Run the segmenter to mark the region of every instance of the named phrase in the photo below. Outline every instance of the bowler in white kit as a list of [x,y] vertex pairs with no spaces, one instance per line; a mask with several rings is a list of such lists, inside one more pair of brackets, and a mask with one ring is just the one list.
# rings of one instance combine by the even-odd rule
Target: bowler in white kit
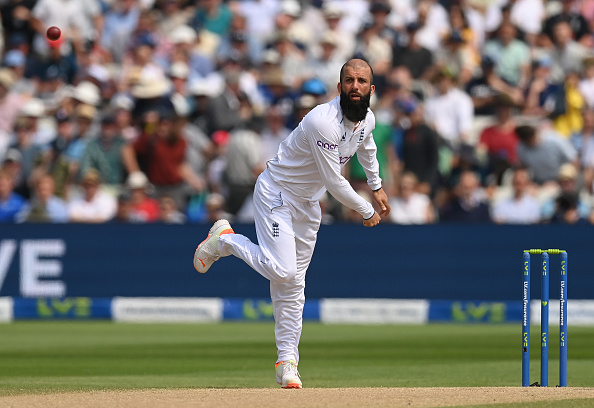
[[[340,95],[329,102],[315,107],[281,144],[276,157],[267,163],[267,169],[258,177],[253,197],[255,209],[255,223],[258,245],[254,244],[246,236],[234,233],[227,220],[219,220],[212,226],[207,237],[196,249],[193,262],[197,272],[204,273],[221,257],[233,255],[243,260],[256,271],[269,280],[275,325],[275,336],[278,355],[276,366],[276,381],[284,388],[303,388],[297,368],[299,357],[298,347],[302,328],[302,314],[305,301],[304,293],[306,272],[312,257],[321,220],[320,197],[327,191],[344,205],[361,214],[363,226],[372,227],[380,223],[381,215],[387,216],[390,211],[387,196],[383,190],[372,132],[375,126],[375,116],[369,108],[370,98],[374,91],[372,68],[364,60],[352,59],[343,65],[337,87]],[[341,173],[341,169],[355,153],[364,169],[374,198],[380,209],[379,215],[370,203],[357,194]]]

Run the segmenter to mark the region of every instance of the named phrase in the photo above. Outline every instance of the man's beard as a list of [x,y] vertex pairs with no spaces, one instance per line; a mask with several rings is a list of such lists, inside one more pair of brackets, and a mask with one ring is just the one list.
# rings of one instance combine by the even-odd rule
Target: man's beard
[[370,105],[370,100],[371,94],[370,92],[365,95],[361,95],[360,100],[352,100],[349,96],[345,91],[341,89],[340,100],[340,105],[342,109],[343,115],[349,120],[355,123],[361,121],[366,118],[367,111]]

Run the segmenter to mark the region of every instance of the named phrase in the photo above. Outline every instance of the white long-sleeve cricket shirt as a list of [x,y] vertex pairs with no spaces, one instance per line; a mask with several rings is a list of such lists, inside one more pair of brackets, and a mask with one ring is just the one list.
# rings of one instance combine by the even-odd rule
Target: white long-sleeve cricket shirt
[[309,112],[301,122],[281,144],[276,157],[268,162],[268,170],[273,180],[291,194],[304,200],[317,201],[327,189],[340,203],[356,211],[368,220],[375,213],[372,205],[355,192],[348,181],[341,175],[341,169],[355,153],[367,176],[367,182],[373,191],[382,187],[382,181],[379,175],[379,166],[376,156],[377,149],[372,134],[375,124],[375,117],[370,109],[355,131],[355,124],[344,117],[340,105],[340,95],[330,102],[319,105]]

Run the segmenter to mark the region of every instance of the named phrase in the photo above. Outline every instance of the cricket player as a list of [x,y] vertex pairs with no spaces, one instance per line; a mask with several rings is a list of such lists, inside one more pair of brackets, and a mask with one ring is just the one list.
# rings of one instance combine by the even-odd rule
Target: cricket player
[[[379,223],[382,215],[387,216],[390,211],[387,196],[383,190],[372,132],[375,126],[375,116],[369,108],[370,98],[374,91],[372,68],[364,60],[352,59],[342,65],[338,87],[340,95],[329,102],[315,107],[280,145],[276,157],[267,163],[267,168],[258,178],[253,196],[255,211],[255,223],[258,245],[251,242],[247,237],[234,233],[227,219],[214,222],[207,237],[196,249],[193,263],[198,272],[205,273],[215,261],[222,257],[233,255],[243,260],[256,271],[269,280],[275,325],[275,336],[277,349],[276,380],[284,388],[303,388],[297,368],[299,357],[298,347],[302,330],[302,315],[305,299],[304,293],[306,272],[311,260],[321,220],[320,197],[327,191],[344,205],[361,214],[363,226],[372,227]],[[341,169],[355,153],[364,169],[375,201],[379,204],[380,214],[376,213],[372,205],[356,193],[341,173]]]

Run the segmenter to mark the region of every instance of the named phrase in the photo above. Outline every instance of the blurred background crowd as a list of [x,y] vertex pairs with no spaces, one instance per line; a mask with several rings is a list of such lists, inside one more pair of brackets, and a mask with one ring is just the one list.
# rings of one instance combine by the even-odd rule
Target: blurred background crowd
[[[384,186],[393,204],[389,222],[404,224],[455,222],[518,224],[551,223],[594,223],[594,0],[232,0],[0,0],[1,27],[0,46],[0,222],[123,222],[208,223],[222,217],[238,222],[253,222],[251,195],[256,179],[283,140],[310,109],[337,96],[340,66],[351,57],[364,58],[373,68],[376,91],[371,104],[376,117],[375,138]],[[361,218],[328,195],[322,199],[323,222],[361,222]],[[344,174],[359,194],[371,201],[363,170],[354,157],[344,168]],[[62,37],[52,42],[44,36],[49,25],[61,27]]]

